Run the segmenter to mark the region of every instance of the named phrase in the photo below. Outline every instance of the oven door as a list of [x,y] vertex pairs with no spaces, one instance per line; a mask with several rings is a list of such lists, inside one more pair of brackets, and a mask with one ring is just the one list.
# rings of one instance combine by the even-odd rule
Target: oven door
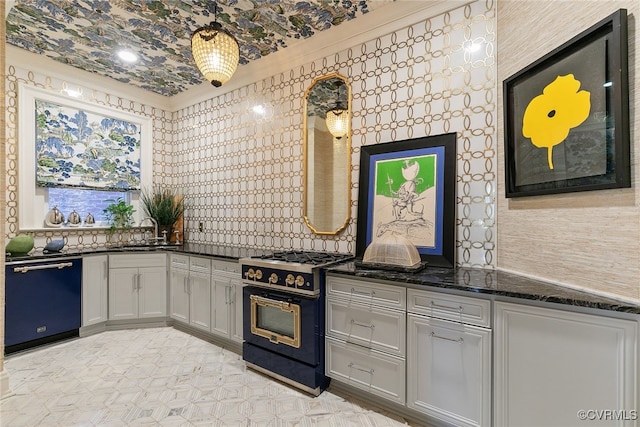
[[250,286],[246,286],[243,291],[243,311],[244,315],[243,330],[243,339],[249,343],[288,357],[314,365],[319,361],[319,350],[317,344],[318,337],[317,321],[316,323],[319,299],[305,298],[297,295]]

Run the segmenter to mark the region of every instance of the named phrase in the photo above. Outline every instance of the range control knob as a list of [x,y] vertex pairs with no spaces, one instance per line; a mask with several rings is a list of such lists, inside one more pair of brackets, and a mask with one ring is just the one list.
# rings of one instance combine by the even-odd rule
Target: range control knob
[[304,286],[305,283],[304,278],[300,275],[298,275],[295,280],[296,286],[298,287],[300,287]]
[[278,277],[275,273],[272,273],[269,278],[269,283],[275,284],[276,283],[277,283],[279,278]]
[[295,279],[293,275],[292,274],[288,274],[285,280],[287,286],[291,286],[294,285]]
[[251,268],[250,267],[246,273],[246,275],[249,279],[253,279],[255,276],[255,271]]
[[255,278],[258,280],[262,279],[263,275],[261,270],[257,269],[255,273]]

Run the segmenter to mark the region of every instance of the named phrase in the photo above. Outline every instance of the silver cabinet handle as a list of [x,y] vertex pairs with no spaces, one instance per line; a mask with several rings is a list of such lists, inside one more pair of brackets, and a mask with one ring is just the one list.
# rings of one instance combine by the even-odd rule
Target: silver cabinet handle
[[456,311],[460,313],[462,313],[464,308],[462,307],[464,306],[452,307],[438,304],[433,301],[431,301],[431,307],[445,310],[450,311]]
[[430,334],[431,337],[444,340],[455,342],[461,344],[465,343],[464,342],[463,338],[461,337],[457,339],[454,339],[438,335],[434,332],[432,331]]
[[187,287],[187,277],[183,277],[183,292],[186,294],[188,294]]
[[362,368],[356,365],[355,363],[351,362],[348,364],[348,368],[353,369],[373,375],[375,371],[374,370],[373,368],[370,369]]
[[375,325],[371,324],[366,324],[355,321],[357,320],[351,319],[351,322],[349,322],[353,325],[359,326],[372,329],[372,331],[375,327]]
[[134,293],[137,289],[137,274],[136,274],[132,276],[132,290]]
[[139,291],[141,288],[141,275],[139,272],[137,275],[137,281],[138,287],[137,287]]
[[354,288],[351,288],[351,294],[355,294],[364,295],[372,297],[375,296],[375,292],[376,291],[372,290],[369,292],[358,291]]
[[103,263],[103,274],[105,279],[109,278],[108,277],[108,268],[106,259]]

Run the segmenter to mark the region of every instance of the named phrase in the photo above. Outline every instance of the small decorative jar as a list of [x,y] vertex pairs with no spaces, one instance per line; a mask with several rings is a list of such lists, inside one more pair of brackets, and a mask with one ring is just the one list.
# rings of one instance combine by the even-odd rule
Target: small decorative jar
[[94,226],[95,222],[95,220],[94,216],[90,213],[89,212],[84,221],[84,225],[87,227],[91,227]]
[[65,219],[64,216],[58,208],[55,205],[53,209],[49,210],[45,217],[45,225],[49,227],[61,227],[63,224]]
[[18,256],[25,256],[33,249],[34,245],[34,239],[32,233],[26,234],[22,233],[24,234],[19,234],[12,238],[6,246],[6,252],[15,257]]
[[81,223],[81,218],[79,214],[74,210],[73,210],[68,219],[68,225],[72,227],[76,227],[80,225]]
[[52,240],[46,244],[44,248],[43,253],[57,253],[61,251],[64,246],[64,239],[58,239],[56,240]]

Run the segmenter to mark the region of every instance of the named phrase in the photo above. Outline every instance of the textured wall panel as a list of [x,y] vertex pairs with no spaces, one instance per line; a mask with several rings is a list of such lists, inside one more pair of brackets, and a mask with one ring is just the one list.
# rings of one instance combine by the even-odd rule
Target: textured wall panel
[[[636,71],[640,66],[636,48],[640,42],[636,21],[640,6],[637,1],[546,1],[530,0],[526,1],[498,1],[498,78],[500,82],[620,8],[627,8],[629,16],[629,58],[632,188],[508,199],[504,198],[504,175],[501,131],[499,148],[501,152],[499,170],[500,194],[498,198],[498,267],[581,288],[585,288],[640,302],[640,193],[637,169],[640,155],[635,137],[639,130],[637,114],[639,78]],[[502,90],[500,90],[498,119],[502,130]]]

